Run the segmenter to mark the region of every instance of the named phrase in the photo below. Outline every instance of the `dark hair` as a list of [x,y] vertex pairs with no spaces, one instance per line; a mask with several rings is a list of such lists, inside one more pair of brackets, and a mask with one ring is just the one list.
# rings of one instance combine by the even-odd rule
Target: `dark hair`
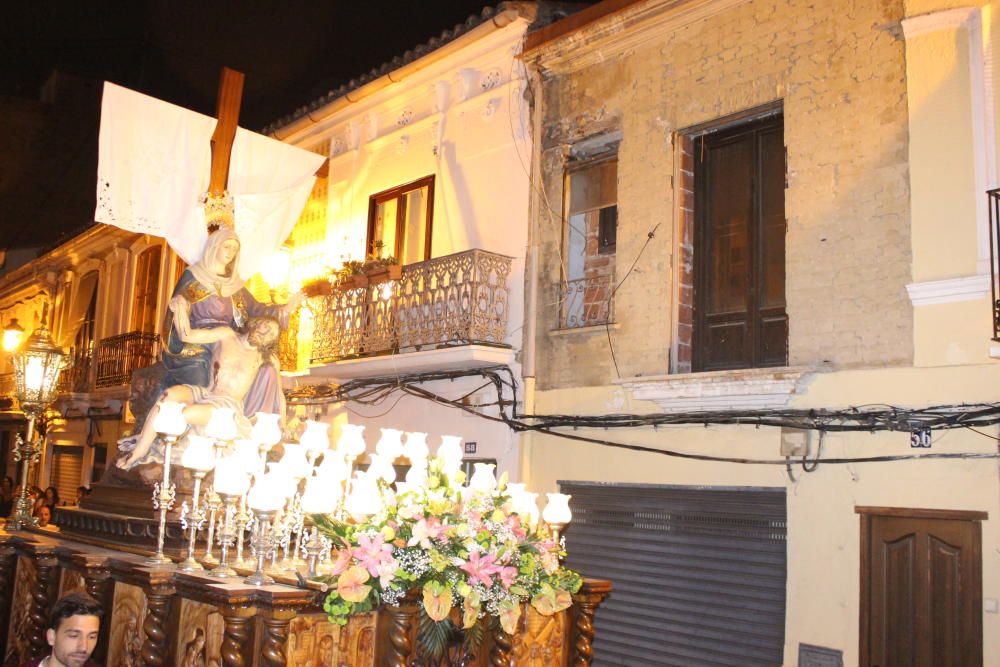
[[83,593],[71,593],[60,598],[54,605],[50,614],[48,628],[56,631],[63,620],[78,615],[103,617],[103,610],[100,604],[93,598]]
[[58,505],[60,500],[59,493],[57,487],[53,486],[49,486],[44,490],[43,497],[47,496],[50,489],[52,491],[53,501],[52,505]]

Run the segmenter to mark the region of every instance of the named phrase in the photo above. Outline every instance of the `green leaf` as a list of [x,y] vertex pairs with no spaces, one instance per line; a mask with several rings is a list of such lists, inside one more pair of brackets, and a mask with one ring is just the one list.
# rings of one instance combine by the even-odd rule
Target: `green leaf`
[[478,619],[479,620],[469,628],[465,630],[465,635],[463,643],[463,650],[468,655],[477,655],[486,635],[486,617]]
[[437,623],[427,615],[422,606],[420,610],[418,640],[422,654],[436,662],[443,657],[454,633],[454,628],[448,619]]

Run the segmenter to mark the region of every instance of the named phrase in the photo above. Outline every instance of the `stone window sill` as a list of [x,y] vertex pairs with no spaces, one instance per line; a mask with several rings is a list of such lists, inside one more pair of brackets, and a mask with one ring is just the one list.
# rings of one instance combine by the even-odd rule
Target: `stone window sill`
[[655,402],[665,413],[744,409],[757,410],[778,409],[787,407],[791,399],[802,387],[815,370],[807,367],[779,367],[775,368],[748,369],[623,378],[615,381],[631,393],[634,399]]

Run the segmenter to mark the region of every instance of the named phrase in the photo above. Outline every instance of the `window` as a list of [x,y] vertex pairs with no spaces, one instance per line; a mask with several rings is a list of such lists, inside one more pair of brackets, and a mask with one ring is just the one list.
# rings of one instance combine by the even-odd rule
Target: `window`
[[408,264],[426,260],[431,258],[434,187],[434,175],[373,195],[370,199],[367,249],[368,255],[383,256],[393,256],[403,264]]
[[788,324],[785,297],[785,223],[784,204],[785,163],[782,116],[772,116],[703,134],[694,140],[694,226],[692,371],[706,371],[787,365]]
[[158,296],[161,258],[161,246],[157,245],[146,249],[139,256],[137,261],[131,319],[131,331],[155,332],[156,328],[157,294]]
[[611,300],[615,270],[615,257],[617,230],[617,143],[610,148],[606,143],[601,143],[597,154],[575,147],[566,174],[566,218],[564,236],[566,282],[563,286],[561,328],[572,328],[604,324],[611,321],[613,310]]

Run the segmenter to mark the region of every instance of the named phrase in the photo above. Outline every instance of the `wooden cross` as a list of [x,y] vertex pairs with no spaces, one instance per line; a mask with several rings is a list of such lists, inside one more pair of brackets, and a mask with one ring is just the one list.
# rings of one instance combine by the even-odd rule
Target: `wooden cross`
[[[213,196],[221,196],[227,188],[232,148],[238,124],[245,76],[240,72],[223,66],[220,78],[216,110],[217,124],[211,140],[212,151],[209,192]],[[316,172],[320,178],[326,178],[328,169],[328,159]]]

